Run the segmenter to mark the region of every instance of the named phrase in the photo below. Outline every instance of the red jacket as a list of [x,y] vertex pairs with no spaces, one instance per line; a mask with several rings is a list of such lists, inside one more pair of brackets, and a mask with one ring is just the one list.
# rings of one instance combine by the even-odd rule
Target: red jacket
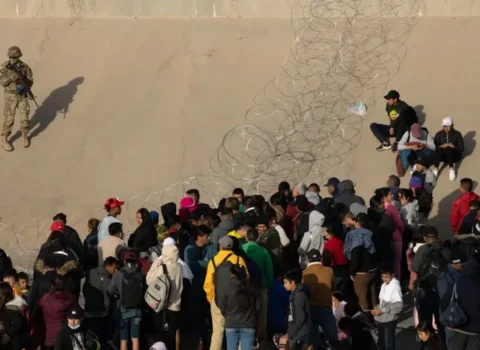
[[457,233],[459,229],[463,219],[466,215],[470,213],[470,202],[473,200],[480,200],[480,197],[476,193],[472,192],[463,193],[463,194],[453,202],[450,220],[453,232]]
[[65,292],[46,293],[39,301],[39,306],[41,307],[46,327],[45,346],[49,347],[53,347],[58,333],[62,329],[62,324],[66,322],[69,309],[78,302],[72,294]]
[[344,242],[338,238],[334,237],[333,237],[327,241],[324,246],[324,250],[328,250],[330,252],[331,256],[331,266],[344,266],[348,264],[347,260],[344,254]]

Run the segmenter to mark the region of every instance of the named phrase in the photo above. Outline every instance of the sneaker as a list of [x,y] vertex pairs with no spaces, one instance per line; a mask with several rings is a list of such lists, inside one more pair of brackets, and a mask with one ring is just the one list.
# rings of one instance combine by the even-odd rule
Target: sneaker
[[397,152],[398,150],[398,144],[399,143],[395,142],[392,148],[392,152]]
[[454,168],[450,168],[449,173],[449,180],[451,181],[455,181],[456,177],[456,173]]
[[415,164],[411,167],[410,174],[410,175],[414,175],[413,174],[416,170],[416,164]]
[[432,171],[436,178],[437,176],[438,178],[438,172],[439,172],[438,168],[434,167],[433,169],[432,167]]
[[383,143],[378,147],[376,149],[377,151],[381,151],[388,150],[392,148],[392,145],[388,143]]

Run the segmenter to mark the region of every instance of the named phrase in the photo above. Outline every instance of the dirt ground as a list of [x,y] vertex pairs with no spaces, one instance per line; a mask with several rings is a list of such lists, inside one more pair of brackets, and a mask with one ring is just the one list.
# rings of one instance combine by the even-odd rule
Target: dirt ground
[[[440,129],[442,117],[451,116],[466,139],[467,156],[461,164],[458,177],[476,177],[476,96],[479,89],[477,50],[467,38],[480,33],[480,23],[474,18],[420,18],[409,20],[359,21],[349,44],[321,46],[340,32],[346,35],[348,29],[345,24],[299,31],[306,24],[283,19],[141,20],[90,20],[0,19],[0,32],[9,34],[0,37],[0,49],[18,44],[24,52],[24,60],[33,68],[35,80],[34,91],[41,108],[31,107],[32,143],[30,149],[22,149],[17,120],[14,130],[12,153],[0,152],[0,246],[8,251],[20,267],[28,269],[39,245],[45,239],[52,216],[60,210],[68,215],[70,223],[85,237],[87,219],[103,216],[102,204],[107,197],[117,196],[128,201],[121,219],[130,231],[134,227],[135,210],[143,206],[157,208],[166,201],[177,200],[185,188],[198,187],[203,195],[202,202],[213,203],[238,184],[252,192],[271,193],[280,180],[323,183],[329,176],[352,179],[357,184],[357,192],[366,199],[394,172],[394,158],[390,152],[376,153],[377,144],[368,127],[372,121],[386,122],[383,95],[389,89],[399,89],[403,99],[416,108],[424,124],[432,133]],[[435,205],[431,220],[448,236],[448,216],[452,202],[458,195],[458,182],[451,183],[444,172],[434,193]],[[348,114],[347,107],[364,100],[369,112],[363,118]]]

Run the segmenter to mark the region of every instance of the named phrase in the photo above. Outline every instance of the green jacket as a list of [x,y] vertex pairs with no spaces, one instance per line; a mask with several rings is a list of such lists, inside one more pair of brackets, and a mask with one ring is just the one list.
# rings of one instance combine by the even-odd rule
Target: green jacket
[[274,278],[272,261],[270,255],[266,249],[262,247],[256,242],[249,242],[242,245],[243,250],[249,258],[253,260],[261,270],[263,278],[262,279],[262,288],[268,288],[272,285]]

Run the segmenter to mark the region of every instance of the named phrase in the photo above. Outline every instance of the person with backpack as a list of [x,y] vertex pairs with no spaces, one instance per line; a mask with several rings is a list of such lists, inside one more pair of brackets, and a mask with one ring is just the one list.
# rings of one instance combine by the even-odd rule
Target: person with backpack
[[107,288],[113,276],[116,272],[119,266],[118,260],[113,257],[107,257],[104,262],[103,265],[89,271],[85,282],[83,286],[83,293],[85,301],[85,326],[97,335],[101,344],[105,345],[108,340],[111,340],[110,336],[113,329],[113,313],[112,307],[115,303],[107,293]]
[[225,327],[227,343],[227,350],[237,350],[240,344],[242,350],[252,350],[255,337],[255,333],[261,305],[260,299],[258,293],[250,284],[246,268],[242,265],[236,264],[232,264],[230,271],[230,277],[227,282],[228,288],[219,292],[218,299],[218,306],[222,313],[225,319]]
[[398,143],[398,155],[404,170],[406,171],[415,160],[419,158],[424,158],[432,154],[436,149],[436,148],[433,136],[424,128],[420,124],[416,123],[411,125],[410,129],[406,131]]
[[116,271],[107,287],[107,294],[117,299],[119,315],[117,320],[120,336],[121,350],[127,350],[129,340],[131,339],[133,350],[140,350],[140,328],[142,312],[142,308],[144,301],[145,284],[143,275],[138,265],[136,260],[132,258],[127,258],[122,269]]
[[432,320],[434,317],[440,336],[445,340],[445,333],[444,328],[440,321],[439,315],[440,301],[439,293],[440,295],[438,280],[443,277],[448,268],[448,264],[451,260],[451,251],[439,239],[438,231],[434,226],[429,226],[424,229],[424,240],[426,244],[419,248],[413,258],[411,266],[411,270],[417,274],[417,278],[414,291],[415,300],[415,304],[418,314],[419,322],[426,321],[432,326]]
[[159,306],[155,310],[153,317],[157,336],[161,338],[159,341],[164,341],[168,348],[174,349],[176,345],[176,336],[181,324],[181,308],[183,285],[182,267],[178,261],[178,248],[174,245],[168,245],[163,248],[162,253],[163,260],[157,259],[152,265],[146,277],[148,287],[147,291],[147,295],[152,292],[152,288],[161,291],[156,298],[159,302]]
[[274,278],[273,273],[273,265],[271,257],[268,251],[257,243],[259,235],[255,229],[250,229],[247,233],[247,242],[242,247],[243,250],[249,258],[253,260],[260,269],[262,276],[262,281],[259,293],[261,301],[258,317],[257,337],[259,342],[267,338],[267,319],[268,297],[268,290],[271,286]]
[[212,325],[213,329],[210,350],[221,350],[222,346],[224,331],[225,319],[218,306],[218,302],[216,298],[217,290],[224,291],[228,288],[228,282],[230,278],[230,269],[233,264],[239,264],[247,268],[244,259],[233,253],[234,243],[232,237],[224,236],[219,241],[220,250],[218,253],[208,264],[206,276],[204,284],[204,290],[211,307]]

